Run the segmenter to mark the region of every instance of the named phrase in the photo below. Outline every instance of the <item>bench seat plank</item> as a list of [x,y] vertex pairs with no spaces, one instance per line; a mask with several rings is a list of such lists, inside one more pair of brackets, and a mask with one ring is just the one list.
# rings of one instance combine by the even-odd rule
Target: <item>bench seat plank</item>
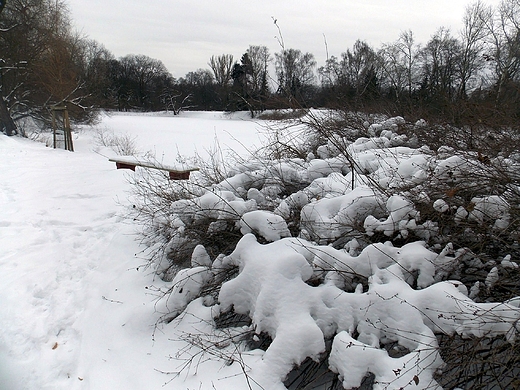
[[200,170],[196,167],[186,167],[172,166],[146,160],[141,160],[135,157],[131,156],[117,156],[119,157],[109,158],[109,162],[116,162],[116,169],[130,169],[134,172],[136,166],[147,168],[156,169],[165,171],[169,172],[169,178],[172,180],[189,180],[190,172]]

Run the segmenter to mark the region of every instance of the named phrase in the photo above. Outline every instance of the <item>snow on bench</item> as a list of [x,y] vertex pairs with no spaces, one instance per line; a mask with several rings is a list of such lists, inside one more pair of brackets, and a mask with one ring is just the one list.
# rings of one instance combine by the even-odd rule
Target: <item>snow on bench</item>
[[173,166],[167,165],[152,161],[146,160],[141,160],[135,157],[131,156],[119,156],[117,157],[109,158],[109,162],[116,162],[116,169],[130,169],[134,172],[136,166],[147,168],[156,169],[165,171],[169,172],[169,178],[172,180],[188,180],[192,171],[197,171],[200,169],[196,167],[183,167]]

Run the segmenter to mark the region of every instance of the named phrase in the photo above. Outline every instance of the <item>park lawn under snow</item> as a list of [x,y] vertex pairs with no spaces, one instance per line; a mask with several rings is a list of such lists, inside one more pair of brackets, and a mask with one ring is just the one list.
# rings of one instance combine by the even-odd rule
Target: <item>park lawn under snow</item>
[[[117,171],[106,158],[111,152],[94,144],[95,131],[86,129],[76,134],[75,153],[49,149],[41,144],[17,138],[0,137],[0,197],[4,211],[0,218],[0,386],[17,389],[158,389],[162,387],[176,389],[284,389],[284,379],[294,367],[309,358],[318,359],[326,350],[326,340],[333,341],[327,363],[346,388],[358,386],[368,370],[375,375],[375,388],[437,388],[433,375],[442,365],[434,332],[457,333],[464,336],[503,335],[511,342],[518,331],[519,299],[504,303],[476,303],[467,296],[479,291],[468,292],[462,283],[443,280],[449,269],[464,260],[464,253],[447,245],[434,253],[420,240],[398,248],[388,243],[361,245],[353,236],[341,250],[324,244],[351,234],[345,227],[362,225],[365,234],[412,235],[426,239],[436,231],[431,222],[422,220],[413,203],[398,193],[386,197],[370,188],[369,181],[388,189],[422,184],[430,170],[440,180],[464,175],[469,163],[437,154],[437,161],[427,149],[406,147],[403,138],[393,131],[403,118],[396,118],[366,128],[370,135],[347,146],[360,171],[354,177],[332,142],[317,149],[320,155],[271,163],[245,160],[221,182],[210,188],[191,187],[190,198],[172,202],[168,212],[156,221],[156,228],[170,229],[170,250],[187,241],[183,232],[204,219],[212,220],[208,234],[231,224],[243,235],[232,253],[211,259],[202,245],[194,247],[190,267],[181,270],[170,283],[157,277],[169,265],[162,260],[147,269],[135,236],[136,222],[125,218],[125,206],[130,205],[126,175],[147,174]],[[239,117],[230,118],[214,113],[186,113],[179,117],[135,115],[116,115],[105,117],[97,129],[132,136],[143,154],[150,149],[158,160],[169,166],[179,162],[178,156],[210,149],[216,134],[221,147],[230,147],[242,155],[258,140],[259,125]],[[506,202],[499,197],[475,198],[471,210],[457,209],[455,219],[479,221],[490,218],[498,230],[509,224]],[[251,317],[252,324],[218,329],[213,319],[230,311]],[[266,350],[245,348],[242,337],[253,333],[273,339]],[[222,283],[218,298],[201,294],[203,288],[234,269],[238,275]],[[393,359],[381,345],[397,341],[406,353]],[[299,211],[301,232],[292,238],[286,222]],[[304,189],[281,199],[282,184],[305,183]],[[486,288],[492,288],[499,270],[496,266],[485,279]],[[441,214],[450,206],[435,199],[432,208]],[[517,267],[506,258],[500,267]],[[368,286],[358,284],[357,277],[366,278]],[[159,320],[176,317],[168,323]]]
[[[157,289],[164,287],[162,282],[142,266],[146,262],[140,255],[142,248],[136,242],[136,226],[125,218],[129,186],[126,176],[132,172],[119,170],[102,155],[112,152],[96,146],[93,130],[86,129],[74,133],[74,153],[45,147],[44,143],[0,135],[0,307],[0,389],[18,390],[25,389],[159,389],[174,376],[159,372],[176,372],[184,361],[177,354],[187,348],[187,344],[177,340],[192,326],[203,327],[199,320],[187,317],[185,326],[155,328],[155,323],[161,314],[156,312]],[[180,117],[158,116],[113,115],[104,118],[97,128],[117,134],[129,134],[142,151],[154,150],[158,157],[175,160],[178,153],[190,156],[212,148],[215,136],[224,144],[242,151],[233,136],[250,147],[257,139],[257,126],[239,117],[230,119],[214,113],[189,113]],[[243,380],[236,367],[222,367],[220,362],[206,363],[207,369],[193,377],[179,377],[166,388],[199,388],[199,383],[215,383],[216,388],[242,388]]]

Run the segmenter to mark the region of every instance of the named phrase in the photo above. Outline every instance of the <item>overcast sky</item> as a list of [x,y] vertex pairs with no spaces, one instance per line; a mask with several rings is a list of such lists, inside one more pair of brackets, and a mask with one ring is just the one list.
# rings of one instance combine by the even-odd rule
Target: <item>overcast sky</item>
[[[143,54],[162,61],[175,78],[182,77],[188,72],[201,68],[210,68],[207,64],[211,55],[232,54],[237,61],[250,45],[266,45],[274,53],[281,50],[278,43],[279,31],[272,21],[275,17],[282,33],[285,47],[313,53],[320,67],[326,61],[326,39],[329,55],[338,56],[350,48],[357,39],[364,40],[377,49],[382,43],[394,42],[402,31],[413,30],[418,43],[426,43],[431,35],[441,26],[449,28],[456,35],[460,29],[465,8],[473,0],[323,0],[319,1],[301,0],[83,0],[67,0],[76,28],[85,35],[101,43],[117,57],[129,54]],[[487,4],[496,5],[499,0],[486,0]]]

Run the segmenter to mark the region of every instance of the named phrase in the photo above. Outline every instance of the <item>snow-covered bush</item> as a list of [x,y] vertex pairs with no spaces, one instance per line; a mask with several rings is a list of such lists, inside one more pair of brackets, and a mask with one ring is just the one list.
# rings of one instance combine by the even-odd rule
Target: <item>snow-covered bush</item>
[[114,152],[119,155],[126,156],[135,156],[139,154],[139,151],[137,147],[135,137],[132,137],[127,134],[115,134],[107,129],[97,128],[95,135],[95,141],[96,147],[105,147],[109,148]]
[[[519,352],[514,342],[520,331],[520,289],[512,281],[520,276],[518,264],[520,228],[520,159],[515,155],[502,152],[484,158],[480,152],[448,146],[419,144],[429,126],[423,121],[412,125],[399,118],[345,116],[334,122],[334,115],[316,112],[275,137],[278,145],[270,144],[263,155],[223,168],[210,168],[211,172],[187,182],[169,182],[151,171],[134,181],[136,218],[144,223],[144,238],[155,255],[152,261],[158,273],[172,285],[159,304],[171,326],[191,311],[206,312],[204,321],[217,332],[232,332],[232,342],[214,344],[222,351],[212,356],[236,356],[252,388],[277,389],[302,388],[327,371],[348,390],[371,380],[373,389],[475,386],[493,379],[491,373],[469,374],[479,363],[456,379],[453,357],[445,346],[453,343],[457,357],[463,349],[462,339],[500,341],[500,349]],[[308,368],[313,360],[319,368],[315,375],[302,379],[297,370]],[[193,332],[194,345],[199,345],[201,334]],[[518,374],[518,359],[508,359]],[[502,376],[506,384],[512,384],[512,377]],[[206,343],[201,353],[210,353]],[[444,369],[450,376],[439,375]]]

